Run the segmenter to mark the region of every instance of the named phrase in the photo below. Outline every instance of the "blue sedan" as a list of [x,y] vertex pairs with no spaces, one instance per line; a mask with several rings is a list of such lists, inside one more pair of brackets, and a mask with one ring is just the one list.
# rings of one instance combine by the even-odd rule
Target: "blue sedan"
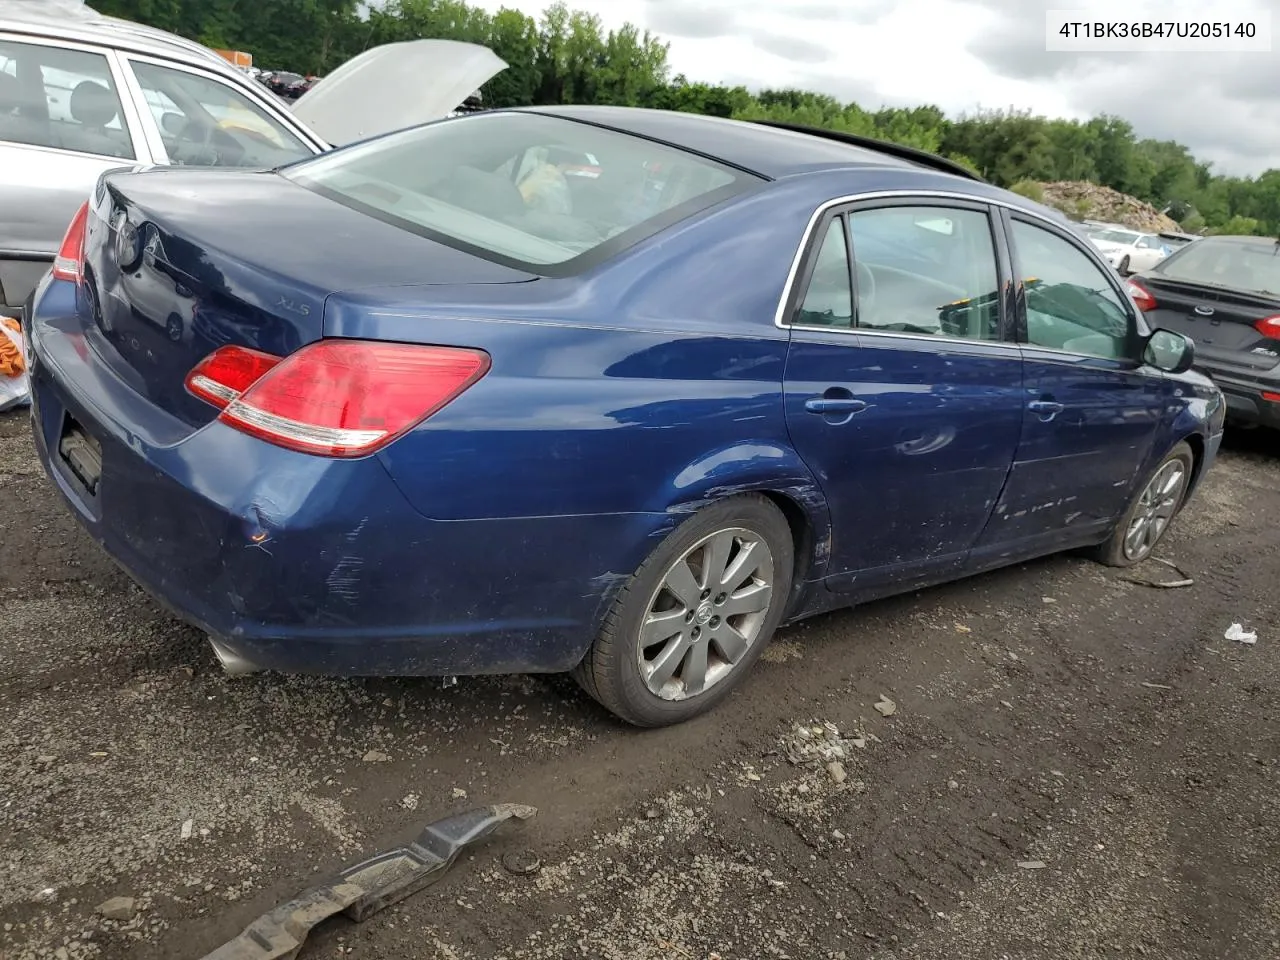
[[29,304],[33,431],[41,459],[62,499],[93,537],[159,601],[208,633],[225,668],[350,675],[436,675],[570,671],[606,708],[635,725],[669,725],[709,709],[736,689],[780,624],[1060,551],[1084,548],[1120,567],[1147,559],[1214,460],[1222,434],[1223,396],[1192,367],[1193,343],[1148,325],[1113,271],[1060,216],[926,154],[839,134],[625,108],[563,107],[481,113],[402,131],[270,172],[177,169],[107,173],[70,227],[56,264]]

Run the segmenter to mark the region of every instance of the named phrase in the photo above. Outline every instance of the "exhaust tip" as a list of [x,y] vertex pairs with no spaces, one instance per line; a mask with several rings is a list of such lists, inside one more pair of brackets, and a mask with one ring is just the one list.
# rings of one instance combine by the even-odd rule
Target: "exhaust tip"
[[237,653],[220,640],[214,637],[210,637],[210,643],[227,676],[238,677],[261,672],[261,668]]

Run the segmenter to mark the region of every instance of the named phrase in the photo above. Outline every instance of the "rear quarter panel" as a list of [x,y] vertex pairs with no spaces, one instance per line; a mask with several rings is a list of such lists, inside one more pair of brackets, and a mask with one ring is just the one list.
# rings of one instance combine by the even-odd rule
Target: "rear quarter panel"
[[[491,353],[493,368],[477,385],[379,455],[407,497],[424,515],[441,520],[631,513],[652,516],[651,537],[661,536],[701,504],[738,491],[772,489],[804,508],[820,541],[826,542],[826,510],[814,480],[790,446],[780,395],[789,336],[772,319],[808,217],[833,186],[775,183],[652,238],[616,260],[581,276],[515,285],[362,290],[334,296],[326,306],[325,334],[478,347]],[[639,543],[618,562],[634,569],[650,547]]]

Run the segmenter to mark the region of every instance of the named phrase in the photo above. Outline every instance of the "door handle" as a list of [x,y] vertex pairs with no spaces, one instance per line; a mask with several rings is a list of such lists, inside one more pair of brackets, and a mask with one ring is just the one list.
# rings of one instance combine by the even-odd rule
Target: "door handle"
[[1037,414],[1046,420],[1052,419],[1056,414],[1060,413],[1065,409],[1065,405],[1059,402],[1047,400],[1036,400],[1027,403],[1027,409]]
[[868,405],[865,401],[850,397],[843,398],[816,397],[805,401],[805,409],[809,412],[817,414],[844,413],[856,413],[866,409]]

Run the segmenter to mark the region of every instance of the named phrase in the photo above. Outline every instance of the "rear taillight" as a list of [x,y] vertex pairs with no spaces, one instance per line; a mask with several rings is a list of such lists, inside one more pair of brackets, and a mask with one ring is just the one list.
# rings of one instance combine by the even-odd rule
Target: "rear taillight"
[[83,276],[84,249],[89,206],[87,201],[78,210],[67,229],[54,261],[52,274],[55,279],[79,283]]
[[1265,337],[1276,339],[1280,339],[1280,315],[1275,315],[1258,320],[1254,325],[1255,329]]
[[1146,287],[1135,279],[1127,279],[1126,285],[1131,296],[1140,310],[1145,313],[1156,309],[1157,303],[1154,297]]
[[202,360],[187,376],[186,385],[190,392],[220,409],[224,408],[241,395],[270,370],[280,362],[281,357],[238,346],[223,346]]
[[186,379],[189,391],[221,408],[220,421],[256,437],[286,448],[328,457],[360,457],[383,447],[449,403],[487,373],[490,363],[488,355],[478,350],[335,339],[314,342],[282,360],[240,347],[222,347],[199,364]]

